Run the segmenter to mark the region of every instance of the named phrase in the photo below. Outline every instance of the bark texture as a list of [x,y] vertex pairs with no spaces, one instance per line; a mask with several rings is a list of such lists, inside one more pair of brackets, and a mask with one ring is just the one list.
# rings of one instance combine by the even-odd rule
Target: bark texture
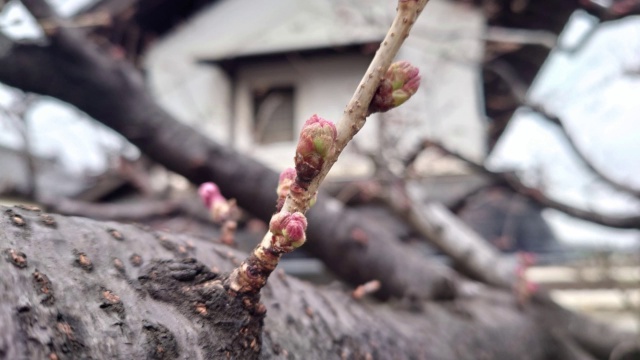
[[135,359],[447,359],[571,359],[569,355],[585,351],[577,345],[563,340],[568,334],[566,329],[550,324],[555,310],[534,304],[521,309],[509,293],[487,291],[482,286],[473,294],[461,295],[455,301],[402,303],[389,305],[354,300],[338,287],[320,289],[282,274],[273,277],[262,292],[262,304],[254,298],[236,297],[221,285],[225,276],[245,255],[218,244],[180,235],[145,231],[138,226],[45,214],[36,209],[1,208],[0,227],[0,272],[0,359]]

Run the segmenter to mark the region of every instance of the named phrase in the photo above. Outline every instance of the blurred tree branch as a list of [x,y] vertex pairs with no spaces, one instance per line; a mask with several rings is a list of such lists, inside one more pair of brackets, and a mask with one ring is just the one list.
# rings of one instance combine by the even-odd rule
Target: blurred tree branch
[[571,148],[573,152],[584,166],[601,180],[618,191],[629,194],[639,199],[640,199],[640,189],[637,189],[614,178],[605,172],[598,169],[584,152],[580,148],[577,144],[572,134],[566,128],[562,119],[556,115],[550,112],[540,104],[533,104],[525,101],[522,106],[527,108],[536,113],[549,122],[558,126],[567,142]]
[[528,108],[550,122],[558,126],[567,142],[579,161],[591,172],[604,182],[615,189],[633,196],[640,199],[640,190],[621,182],[609,175],[605,172],[598,169],[584,152],[580,148],[575,141],[573,136],[566,128],[562,119],[549,111],[543,105],[532,103],[527,99],[526,93],[528,88],[524,82],[520,79],[514,69],[505,62],[497,62],[487,67],[493,72],[500,77],[509,88],[512,94],[520,107]]
[[440,143],[429,140],[424,140],[421,145],[422,150],[431,147],[438,149],[447,155],[462,161],[473,170],[483,174],[491,176],[507,186],[514,191],[531,199],[544,207],[548,207],[565,213],[571,216],[606,226],[624,229],[640,229],[640,216],[613,216],[578,208],[556,200],[552,199],[544,194],[541,190],[524,184],[520,178],[513,172],[499,172],[491,170],[482,164],[479,164],[458,153],[447,148]]

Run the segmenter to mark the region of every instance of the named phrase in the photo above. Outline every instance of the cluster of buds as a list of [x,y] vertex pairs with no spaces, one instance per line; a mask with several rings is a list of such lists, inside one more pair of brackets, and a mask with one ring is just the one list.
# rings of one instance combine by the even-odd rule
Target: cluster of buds
[[[304,124],[301,130],[294,159],[295,169],[289,168],[281,173],[276,191],[278,196],[277,213],[272,216],[269,226],[269,231],[250,256],[230,274],[230,289],[235,292],[246,293],[257,293],[266,283],[268,276],[276,267],[282,254],[290,252],[304,244],[306,240],[307,219],[302,212],[315,203],[317,193],[309,194],[309,186],[319,175],[329,160],[336,154],[337,130],[335,124],[314,114]],[[386,73],[369,107],[369,113],[387,111],[404,103],[417,91],[420,81],[418,70],[407,62],[399,62],[392,65]],[[215,188],[210,187],[199,192],[213,213],[222,213],[224,209],[224,202],[214,211],[215,202],[224,199]],[[353,295],[358,299],[368,293],[375,292],[380,286],[380,282],[374,281],[364,285]],[[293,200],[294,207],[300,211],[291,212],[282,210],[288,197]]]
[[305,215],[299,212],[290,213],[288,212],[281,212],[273,215],[269,225],[269,229],[272,235],[270,247],[277,253],[289,252],[303,245],[306,240],[305,231],[306,233],[307,221]]
[[306,121],[302,128],[296,150],[296,154],[294,160],[298,181],[304,183],[309,183],[316,177],[321,170],[327,158],[334,154],[337,135],[335,124],[316,115],[314,115]]
[[282,254],[290,252],[304,244],[306,237],[305,233],[307,225],[306,217],[300,212],[289,213],[289,212],[282,211],[272,216],[269,226],[269,231],[253,252],[230,276],[230,289],[235,292],[250,293],[259,291],[266,283],[267,279],[270,274],[276,267]]
[[408,61],[401,61],[391,64],[391,65],[382,79],[369,107],[369,113],[384,112],[399,106],[408,100],[411,96],[417,92],[420,84],[419,68],[412,66]]

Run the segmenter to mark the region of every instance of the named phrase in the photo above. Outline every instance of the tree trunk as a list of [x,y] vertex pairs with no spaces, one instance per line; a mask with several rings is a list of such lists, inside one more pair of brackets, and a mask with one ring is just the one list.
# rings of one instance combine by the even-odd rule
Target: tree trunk
[[555,309],[534,303],[520,308],[511,294],[480,287],[473,293],[463,294],[454,301],[401,303],[390,305],[352,299],[342,288],[318,288],[280,273],[272,277],[262,293],[262,303],[252,299],[237,297],[222,286],[220,280],[246,255],[221,245],[181,235],[146,231],[138,226],[45,214],[32,208],[3,208],[0,223],[0,272],[0,359],[132,359],[136,358],[167,359],[485,359],[592,359],[582,348],[571,340],[564,328],[552,325]]

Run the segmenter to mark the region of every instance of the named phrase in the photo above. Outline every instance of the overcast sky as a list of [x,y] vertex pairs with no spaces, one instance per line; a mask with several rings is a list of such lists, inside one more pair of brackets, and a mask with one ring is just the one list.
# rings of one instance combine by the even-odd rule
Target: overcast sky
[[[561,37],[562,50],[554,50],[528,94],[530,101],[543,104],[552,112],[561,116],[578,144],[600,169],[623,181],[640,188],[640,103],[637,99],[640,92],[640,76],[632,73],[640,74],[640,18],[632,17],[625,20],[600,26],[598,31],[579,49],[574,49],[586,30],[596,25],[589,16],[577,14]],[[600,182],[577,161],[556,127],[528,111],[518,111],[488,163],[496,169],[520,169],[527,180],[538,186],[543,186],[553,197],[571,204],[614,214],[631,214],[640,212],[640,203],[628,196],[619,194]],[[123,141],[121,137],[100,125],[88,120],[81,112],[53,99],[45,99],[31,109],[28,118],[36,153],[57,157],[73,172],[98,172],[106,165],[103,151],[121,148]],[[640,233],[636,231],[614,231],[573,219],[553,211],[546,211],[545,216],[561,238],[613,245],[631,245],[640,242]],[[41,34],[19,2],[13,1],[6,6],[0,18],[0,29],[13,38],[36,37]],[[21,146],[21,141],[8,121],[0,120],[0,144],[15,147]],[[54,0],[62,14],[70,14],[93,0]],[[0,85],[0,106],[9,106],[14,98],[12,90]]]

